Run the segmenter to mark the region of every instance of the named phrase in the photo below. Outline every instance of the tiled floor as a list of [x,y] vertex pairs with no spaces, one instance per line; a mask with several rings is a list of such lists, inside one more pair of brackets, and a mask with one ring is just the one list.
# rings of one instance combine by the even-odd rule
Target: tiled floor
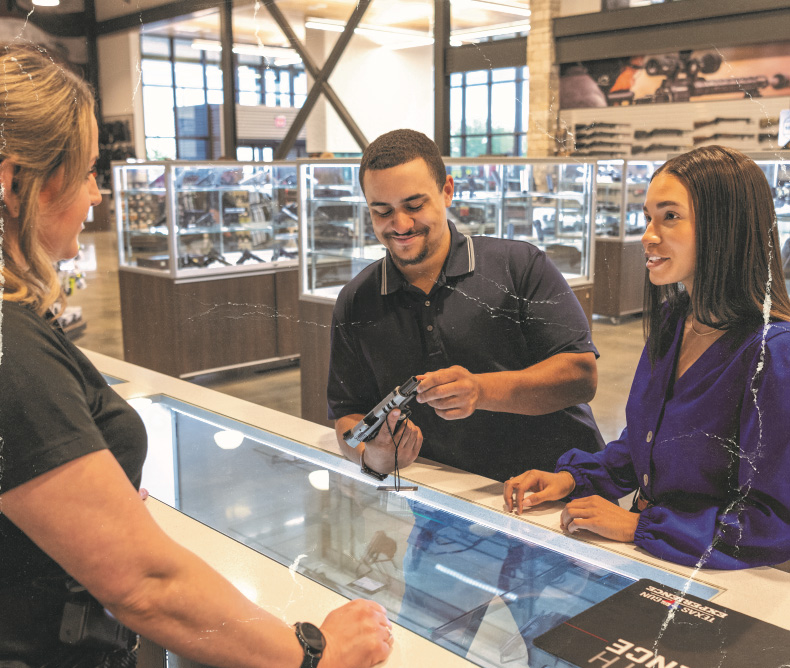
[[[81,306],[87,325],[84,333],[76,342],[82,347],[122,359],[123,355],[118,280],[117,235],[113,232],[84,232],[81,238],[88,267],[86,271],[87,288],[74,292],[68,304]],[[597,395],[591,404],[605,441],[609,441],[618,435],[624,424],[624,408],[633,375],[643,345],[641,321],[638,317],[627,317],[619,324],[615,325],[606,320],[595,320],[593,330],[593,339],[601,355],[598,364],[599,381]],[[298,365],[290,368],[264,372],[247,370],[195,377],[192,381],[253,402],[300,417],[300,375]]]

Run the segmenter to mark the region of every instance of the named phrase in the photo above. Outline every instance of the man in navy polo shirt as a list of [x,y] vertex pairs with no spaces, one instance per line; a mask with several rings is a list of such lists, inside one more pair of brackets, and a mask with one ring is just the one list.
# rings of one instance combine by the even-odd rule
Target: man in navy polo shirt
[[[593,452],[604,447],[587,402],[594,396],[597,382],[596,355],[586,317],[566,281],[541,250],[526,242],[462,235],[446,218],[455,188],[434,141],[413,130],[397,130],[378,137],[364,153],[359,174],[377,239],[387,248],[386,258],[363,269],[340,293],[334,310],[328,394],[329,412],[343,453],[367,472],[388,473],[394,469],[394,440],[399,440],[398,465],[403,468],[420,456],[501,481],[532,467],[552,470],[559,455],[572,446]],[[387,394],[414,374],[420,381],[417,398],[411,404],[412,416],[395,431],[399,410],[393,411],[376,438],[353,449],[341,437]]]

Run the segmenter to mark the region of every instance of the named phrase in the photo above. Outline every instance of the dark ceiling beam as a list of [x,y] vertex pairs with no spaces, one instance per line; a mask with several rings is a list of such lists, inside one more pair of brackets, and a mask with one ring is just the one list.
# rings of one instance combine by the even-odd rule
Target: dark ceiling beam
[[448,74],[452,73],[509,67],[518,67],[527,65],[527,36],[465,45],[448,49],[446,55],[446,70]]
[[97,35],[103,35],[139,27],[144,24],[181,17],[202,10],[221,7],[223,0],[177,0],[177,1],[150,8],[137,11],[110,19],[105,20],[97,23]]
[[[291,124],[285,137],[278,147],[274,157],[278,159],[285,159],[293,146],[297,137],[324,88],[328,79],[351,39],[364,14],[372,0],[357,0],[357,3],[342,32],[339,36],[330,54],[321,70],[314,75],[314,81],[305,101]],[[340,117],[362,150],[366,148],[368,143],[361,131],[347,112],[347,117]],[[271,13],[273,7],[277,10],[274,0],[264,0],[264,4]]]
[[695,0],[695,2],[676,2],[604,12],[597,14],[558,18],[554,22],[557,62],[563,63],[669,52],[680,50],[738,46],[786,41],[790,15],[787,0],[750,0],[747,4],[740,0]]

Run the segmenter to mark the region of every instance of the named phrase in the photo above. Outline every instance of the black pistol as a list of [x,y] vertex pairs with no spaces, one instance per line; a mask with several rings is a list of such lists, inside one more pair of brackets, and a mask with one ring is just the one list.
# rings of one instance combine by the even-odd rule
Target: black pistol
[[[351,429],[347,430],[343,435],[343,438],[349,446],[356,448],[362,442],[367,442],[376,436],[390,412],[396,408],[403,410],[406,406],[416,395],[417,388],[419,384],[415,377],[411,377],[401,385],[397,387]],[[402,413],[398,423],[408,418],[408,411]]]

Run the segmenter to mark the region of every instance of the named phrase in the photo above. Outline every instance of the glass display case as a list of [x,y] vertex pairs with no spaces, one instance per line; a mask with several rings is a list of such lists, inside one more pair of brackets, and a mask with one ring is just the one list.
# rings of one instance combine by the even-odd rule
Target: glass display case
[[647,188],[653,173],[664,161],[628,160],[598,160],[596,187],[596,218],[595,233],[597,237],[628,239],[640,238],[645,228],[643,209]]
[[641,578],[648,578],[708,599],[719,592],[714,586],[583,542],[509,514],[496,511],[422,485],[415,491],[400,493],[379,488],[382,483],[363,476],[357,466],[343,458],[170,397],[155,395],[130,400],[145,422],[150,442],[142,483],[156,498],[281,564],[346,597],[373,599],[386,608],[392,620],[479,666],[565,666],[560,662],[537,662],[532,639]]
[[251,163],[227,161],[211,163],[167,161],[157,162],[113,163],[113,172],[120,266],[137,270],[163,272],[175,277],[245,271],[262,266],[295,265],[297,256],[296,166],[288,163]]
[[[592,218],[595,176],[595,161],[530,160],[501,158],[496,160],[474,159],[447,159],[445,163],[454,180],[454,197],[447,216],[462,233],[529,241],[544,250],[560,269],[572,287],[591,283]],[[334,298],[342,287],[366,265],[384,256],[385,250],[374,235],[369,214],[358,181],[359,161],[299,161],[301,295]]]

